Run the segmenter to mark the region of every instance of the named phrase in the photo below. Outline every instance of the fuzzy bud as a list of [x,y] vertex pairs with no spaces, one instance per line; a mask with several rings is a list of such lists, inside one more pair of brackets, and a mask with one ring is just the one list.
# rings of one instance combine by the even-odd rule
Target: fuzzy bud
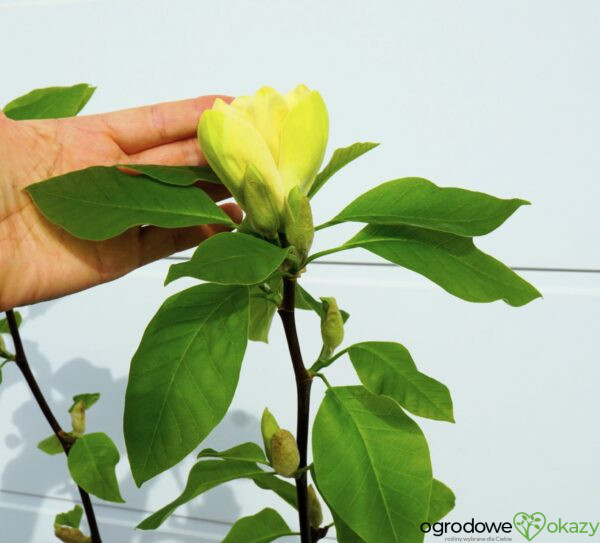
[[324,305],[324,314],[321,320],[321,332],[323,344],[323,357],[328,358],[332,355],[336,348],[342,343],[344,336],[344,325],[343,318],[336,301],[334,297],[324,297],[320,299]]
[[261,424],[261,429],[264,445],[265,451],[268,458],[270,462],[272,458],[271,449],[271,442],[274,435],[280,428],[275,418],[269,410],[266,407],[262,415]]
[[298,469],[300,462],[300,456],[297,444],[293,435],[287,430],[281,429],[276,431],[272,438],[271,443],[272,466],[277,473],[285,477],[292,477]]
[[284,216],[286,237],[288,242],[296,248],[302,259],[306,258],[313,242],[314,234],[314,227],[310,202],[309,198],[301,191],[299,187],[294,187],[290,192],[287,199]]
[[66,526],[55,525],[54,533],[56,537],[65,543],[91,543],[91,538],[86,536],[77,528]]
[[311,527],[315,528],[319,528],[323,521],[323,514],[321,505],[314,488],[312,484],[308,486],[308,500],[309,520]]
[[85,405],[83,401],[78,401],[72,408],[70,412],[73,431],[73,434],[78,437],[83,435],[85,433],[86,423]]

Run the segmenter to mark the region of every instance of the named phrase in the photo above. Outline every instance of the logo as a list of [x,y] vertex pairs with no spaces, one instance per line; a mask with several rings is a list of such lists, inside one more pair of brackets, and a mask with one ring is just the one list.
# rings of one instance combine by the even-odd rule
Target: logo
[[513,523],[518,532],[522,535],[529,541],[531,541],[542,531],[546,524],[546,518],[544,514],[540,512],[529,514],[523,512],[519,512],[513,518]]

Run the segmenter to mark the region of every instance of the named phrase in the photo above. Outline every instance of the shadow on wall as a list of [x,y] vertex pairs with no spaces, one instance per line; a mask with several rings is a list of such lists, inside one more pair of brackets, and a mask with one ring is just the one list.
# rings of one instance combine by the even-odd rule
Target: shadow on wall
[[[49,361],[42,353],[38,344],[26,340],[24,345],[33,371],[53,411],[64,428],[70,429],[68,410],[73,395],[84,392],[101,392],[101,400],[88,411],[87,427],[89,432],[102,431],[110,435],[123,455],[119,467],[123,472],[125,449],[122,432],[122,418],[126,378],[114,379],[109,369],[96,366],[88,360],[77,358],[60,365],[60,361]],[[12,416],[14,427],[13,433],[5,435],[6,448],[19,451],[17,455],[5,465],[1,465],[1,489],[11,492],[28,493],[39,497],[50,496],[78,502],[78,493],[69,476],[64,456],[48,456],[37,449],[37,443],[52,433],[33,398],[23,396],[23,402],[11,412],[2,413],[3,417]],[[214,521],[215,539],[209,536],[211,541],[218,541],[229,528],[223,521],[239,517],[241,508],[230,487],[221,486],[189,505],[187,511],[182,510],[169,522],[169,528],[187,530],[199,527],[192,519]],[[205,445],[218,449],[228,448],[233,444],[232,435],[236,442],[260,439],[260,423],[258,419],[238,410],[232,410],[210,437]],[[149,510],[149,495],[156,495],[161,485],[161,476],[138,489],[129,475],[120,479],[122,494],[128,502],[122,508],[136,513],[133,518],[143,518]],[[136,521],[132,521],[131,529],[123,526],[122,520],[118,523],[118,537],[141,542],[160,540],[150,533],[132,532]],[[4,374],[3,390],[23,382],[17,368],[7,368]],[[36,522],[26,522],[19,526],[19,541],[31,542],[36,529]],[[187,467],[178,467],[165,476],[174,478],[178,489],[183,489],[187,478]],[[199,539],[183,535],[169,536],[169,543],[188,543]],[[35,318],[42,315],[37,310],[29,313],[28,318]],[[111,518],[110,509],[103,509],[101,516]],[[112,526],[107,532],[112,532],[117,526]],[[72,506],[65,503],[65,511]]]

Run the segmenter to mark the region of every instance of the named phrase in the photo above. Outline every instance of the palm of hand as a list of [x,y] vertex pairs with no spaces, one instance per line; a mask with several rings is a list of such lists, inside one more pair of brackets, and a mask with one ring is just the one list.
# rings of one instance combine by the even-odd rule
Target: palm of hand
[[[197,99],[101,115],[57,120],[13,122],[0,117],[0,310],[65,295],[117,278],[142,265],[167,255],[195,245],[220,228],[206,226],[195,228],[167,230],[153,227],[134,228],[113,239],[102,242],[93,242],[77,239],[43,219],[23,188],[37,181],[94,165],[110,165],[122,163],[203,164],[204,159],[196,143],[195,128],[201,111],[212,104],[213,96]],[[227,197],[221,187],[208,187],[207,191],[216,199]],[[225,209],[235,219],[239,219],[239,209],[231,203]]]

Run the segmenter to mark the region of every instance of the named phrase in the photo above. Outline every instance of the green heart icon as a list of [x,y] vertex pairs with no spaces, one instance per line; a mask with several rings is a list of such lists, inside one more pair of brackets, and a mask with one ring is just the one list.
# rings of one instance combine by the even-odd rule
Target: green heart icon
[[546,518],[544,514],[539,512],[529,514],[522,512],[518,512],[513,518],[513,523],[515,527],[528,541],[532,541],[543,529],[546,524]]

